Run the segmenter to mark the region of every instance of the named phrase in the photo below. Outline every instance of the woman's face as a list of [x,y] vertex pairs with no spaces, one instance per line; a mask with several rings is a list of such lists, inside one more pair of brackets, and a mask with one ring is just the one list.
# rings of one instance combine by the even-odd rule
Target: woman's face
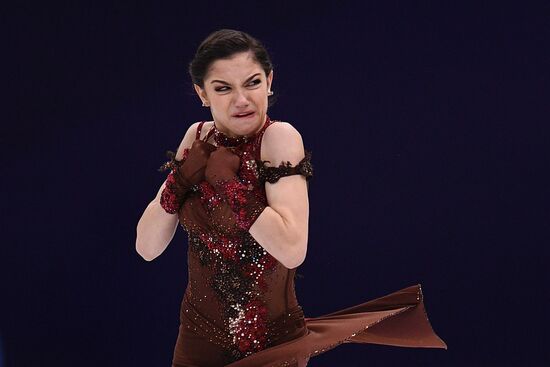
[[270,90],[273,77],[273,71],[266,77],[264,70],[254,59],[252,53],[248,52],[234,54],[231,58],[217,60],[211,65],[204,80],[204,89],[195,84],[195,90],[203,102],[210,107],[212,115],[218,129],[229,136],[235,136],[252,135],[260,129],[265,121],[268,107],[268,94]]

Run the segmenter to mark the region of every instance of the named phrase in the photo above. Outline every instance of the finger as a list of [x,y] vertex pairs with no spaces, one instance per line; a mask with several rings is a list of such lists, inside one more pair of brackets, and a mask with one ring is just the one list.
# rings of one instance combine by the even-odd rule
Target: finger
[[192,146],[192,148],[196,148],[202,146],[202,144],[205,142],[200,141],[202,140],[196,139],[198,140],[193,141]]
[[229,148],[223,146],[219,146],[221,147],[218,147],[217,151],[221,152],[219,153],[225,152],[226,154],[229,150]]
[[206,148],[210,153],[218,149],[217,148],[215,145],[209,143],[205,143],[205,146]]

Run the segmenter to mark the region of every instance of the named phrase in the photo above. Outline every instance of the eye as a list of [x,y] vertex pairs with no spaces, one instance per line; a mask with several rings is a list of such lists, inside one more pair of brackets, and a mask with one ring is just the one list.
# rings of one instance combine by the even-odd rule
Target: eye
[[256,79],[252,81],[251,81],[249,85],[251,86],[255,86],[260,84],[261,82],[261,80],[260,79]]
[[225,86],[221,87],[215,88],[215,91],[218,92],[224,92],[230,89],[228,88],[230,87]]

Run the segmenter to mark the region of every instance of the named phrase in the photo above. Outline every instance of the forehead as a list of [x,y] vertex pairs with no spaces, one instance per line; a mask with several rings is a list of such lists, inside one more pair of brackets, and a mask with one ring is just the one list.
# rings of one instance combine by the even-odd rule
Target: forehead
[[222,79],[226,81],[235,80],[242,80],[247,78],[251,75],[258,72],[262,72],[263,70],[259,64],[255,61],[252,52],[244,52],[233,55],[231,58],[225,59],[220,59],[213,62],[208,70],[207,76],[204,80],[215,79]]

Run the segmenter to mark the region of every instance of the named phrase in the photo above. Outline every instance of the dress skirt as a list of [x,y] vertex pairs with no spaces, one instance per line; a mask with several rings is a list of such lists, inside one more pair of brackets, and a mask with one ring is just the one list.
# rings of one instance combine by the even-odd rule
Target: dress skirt
[[309,358],[327,351],[343,343],[364,343],[379,344],[403,347],[438,348],[447,348],[446,344],[434,332],[428,319],[424,305],[421,285],[414,285],[380,298],[345,309],[318,317],[304,319],[306,323],[302,336],[256,353],[226,366],[232,367],[283,366],[306,366]]

